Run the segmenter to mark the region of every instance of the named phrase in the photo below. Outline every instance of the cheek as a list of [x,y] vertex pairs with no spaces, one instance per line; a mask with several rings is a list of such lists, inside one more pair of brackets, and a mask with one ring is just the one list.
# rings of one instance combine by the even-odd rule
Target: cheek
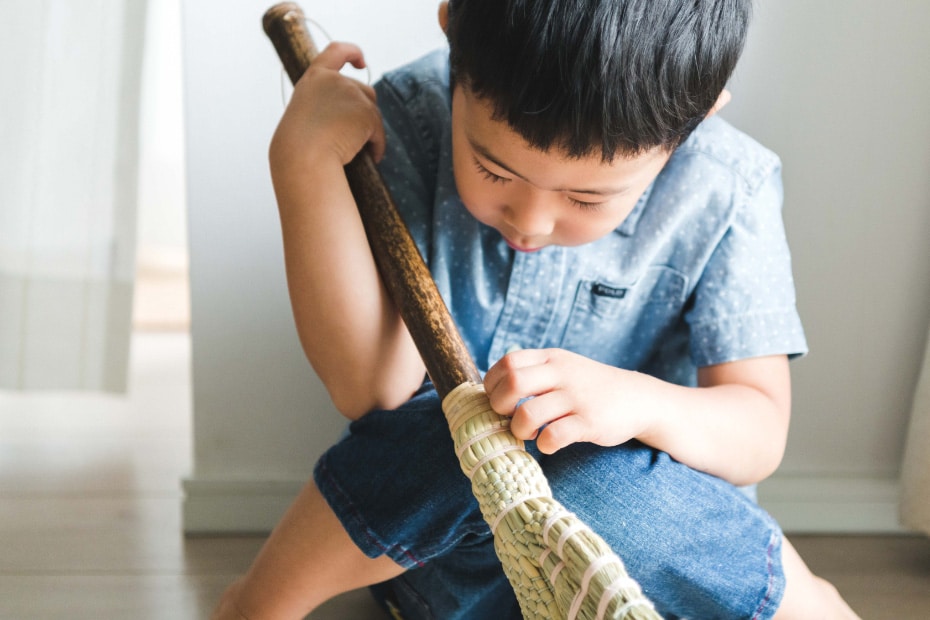
[[468,169],[460,170],[458,165],[454,167],[457,190],[460,198],[468,211],[478,220],[486,224],[491,224],[495,210],[493,197],[486,186],[491,185]]
[[560,223],[560,234],[564,245],[573,246],[582,245],[594,241],[610,234],[621,224],[629,210],[601,215],[587,214],[580,212],[575,212],[574,216],[563,218]]

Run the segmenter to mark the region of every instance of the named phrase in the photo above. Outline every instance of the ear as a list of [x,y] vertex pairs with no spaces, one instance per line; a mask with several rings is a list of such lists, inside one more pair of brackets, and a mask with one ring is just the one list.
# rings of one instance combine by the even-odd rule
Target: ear
[[718,112],[729,103],[732,97],[731,92],[724,88],[720,93],[716,101],[706,115],[705,118],[709,118]]
[[439,3],[438,16],[439,24],[443,32],[447,34],[448,18],[448,1],[446,0]]

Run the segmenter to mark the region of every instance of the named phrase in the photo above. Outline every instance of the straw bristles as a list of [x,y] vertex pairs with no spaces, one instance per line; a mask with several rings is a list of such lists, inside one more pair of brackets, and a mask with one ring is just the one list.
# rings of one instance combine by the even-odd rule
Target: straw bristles
[[509,419],[494,412],[481,384],[465,383],[450,392],[442,403],[463,472],[472,480],[472,488],[483,515],[494,533],[495,548],[526,619],[585,620],[614,619],[651,620],[660,618],[635,581],[628,575],[622,562],[601,538],[554,499],[541,468],[509,430]]

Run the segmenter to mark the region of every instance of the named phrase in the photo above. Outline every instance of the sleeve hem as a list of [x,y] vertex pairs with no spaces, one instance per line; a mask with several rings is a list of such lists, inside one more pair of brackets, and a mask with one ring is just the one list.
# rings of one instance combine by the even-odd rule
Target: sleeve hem
[[725,317],[721,317],[714,321],[691,325],[691,359],[696,366],[702,367],[756,357],[785,354],[792,360],[807,355],[808,347],[799,316],[794,309]]

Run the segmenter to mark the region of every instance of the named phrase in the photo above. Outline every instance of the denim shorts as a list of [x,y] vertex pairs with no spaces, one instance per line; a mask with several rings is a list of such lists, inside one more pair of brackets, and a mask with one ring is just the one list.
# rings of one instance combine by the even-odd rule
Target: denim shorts
[[[781,564],[782,532],[772,518],[736,487],[716,477],[700,473],[637,441],[614,447],[574,444],[552,455],[542,455],[530,441],[526,446],[543,468],[556,499],[599,534],[616,551],[662,616],[674,618],[772,618],[783,596],[785,581]],[[370,558],[385,554],[408,570],[404,575],[372,589],[382,604],[396,608],[405,620],[520,619],[519,607],[495,555],[492,538],[471,491],[470,482],[460,470],[437,394],[429,385],[401,408],[391,411],[375,411],[351,423],[345,436],[322,456],[314,471],[315,482],[354,542]]]

